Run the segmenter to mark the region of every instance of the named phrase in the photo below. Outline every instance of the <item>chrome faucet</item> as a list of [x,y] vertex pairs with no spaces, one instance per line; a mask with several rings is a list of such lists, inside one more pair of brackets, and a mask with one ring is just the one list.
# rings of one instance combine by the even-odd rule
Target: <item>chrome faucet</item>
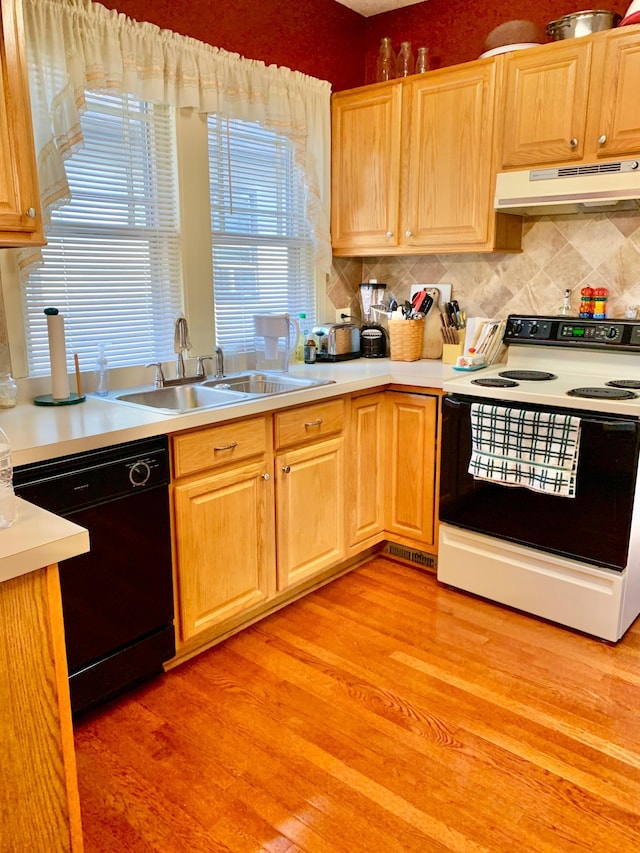
[[174,352],[177,353],[176,366],[176,378],[181,379],[185,377],[184,352],[191,349],[191,345],[186,318],[182,314],[176,320],[174,332]]
[[215,378],[224,378],[224,357],[222,348],[220,346],[216,346],[215,351],[216,365],[216,369]]

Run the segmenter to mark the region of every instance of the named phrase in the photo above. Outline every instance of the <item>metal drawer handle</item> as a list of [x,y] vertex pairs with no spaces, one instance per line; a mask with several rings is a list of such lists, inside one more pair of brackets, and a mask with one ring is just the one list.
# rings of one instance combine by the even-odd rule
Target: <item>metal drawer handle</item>
[[232,441],[232,442],[226,445],[222,446],[215,446],[214,449],[215,452],[229,450],[231,450],[238,446],[238,445],[237,441]]
[[311,422],[305,422],[304,426],[307,428],[315,426],[319,426],[323,424],[323,420],[324,419],[320,418],[316,420]]

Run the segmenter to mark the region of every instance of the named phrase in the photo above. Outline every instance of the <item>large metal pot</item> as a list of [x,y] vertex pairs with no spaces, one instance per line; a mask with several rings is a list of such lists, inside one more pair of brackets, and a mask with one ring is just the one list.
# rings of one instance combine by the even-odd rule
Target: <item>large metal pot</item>
[[617,13],[605,10],[585,10],[570,14],[547,24],[546,33],[555,41],[573,37],[582,36],[616,27],[621,20],[621,16]]

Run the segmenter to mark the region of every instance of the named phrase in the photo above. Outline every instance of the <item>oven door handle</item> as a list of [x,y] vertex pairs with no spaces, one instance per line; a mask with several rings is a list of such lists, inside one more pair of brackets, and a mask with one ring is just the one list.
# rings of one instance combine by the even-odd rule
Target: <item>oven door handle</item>
[[602,427],[603,431],[608,432],[633,432],[638,430],[638,421],[602,421],[590,418],[586,421],[595,423]]

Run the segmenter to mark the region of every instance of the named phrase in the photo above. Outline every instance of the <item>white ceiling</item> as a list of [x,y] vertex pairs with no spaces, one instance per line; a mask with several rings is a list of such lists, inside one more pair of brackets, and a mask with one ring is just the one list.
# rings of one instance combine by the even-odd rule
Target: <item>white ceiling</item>
[[366,17],[372,16],[380,13],[423,2],[423,0],[336,0],[340,3]]

